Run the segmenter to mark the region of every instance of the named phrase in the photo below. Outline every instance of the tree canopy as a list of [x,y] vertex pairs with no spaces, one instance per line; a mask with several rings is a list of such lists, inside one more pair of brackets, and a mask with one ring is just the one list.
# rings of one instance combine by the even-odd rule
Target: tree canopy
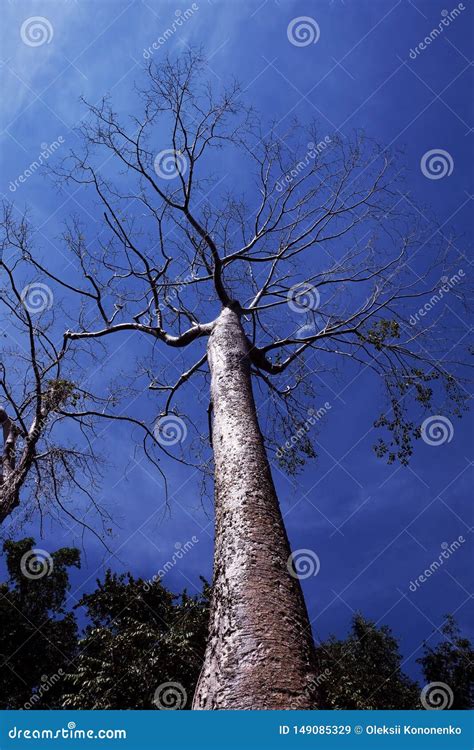
[[[32,538],[4,544],[9,577],[0,587],[0,614],[3,624],[0,634],[0,653],[2,660],[0,691],[0,708],[49,709],[188,709],[201,668],[206,641],[209,610],[209,586],[203,581],[202,593],[191,597],[186,591],[177,597],[158,580],[146,581],[128,574],[119,575],[108,570],[92,592],[84,594],[73,609],[66,607],[70,567],[80,566],[80,555],[77,549],[64,548],[50,554],[36,548]],[[330,709],[424,709],[419,699],[423,687],[405,673],[397,639],[386,625],[377,625],[357,613],[347,638],[330,637],[317,645],[319,707]],[[473,647],[469,639],[461,634],[453,618],[448,615],[436,643],[426,643],[419,661],[425,684],[440,682],[448,686],[453,695],[452,709],[467,709],[473,705]],[[77,623],[77,613],[87,623],[81,630]]]
[[[99,229],[90,229],[79,216],[68,216],[61,244],[72,260],[74,273],[61,273],[51,268],[33,239],[27,218],[15,219],[12,205],[5,204],[2,222],[3,312],[25,340],[24,352],[7,352],[0,373],[0,420],[4,431],[3,472],[0,481],[0,521],[19,504],[21,490],[30,477],[36,505],[49,496],[60,503],[65,485],[85,492],[92,482],[98,450],[88,450],[96,419],[127,420],[140,429],[146,454],[162,472],[156,456],[171,451],[194,426],[183,391],[192,379],[200,391],[209,379],[205,343],[223,306],[238,311],[248,340],[253,380],[272,409],[264,431],[265,446],[290,473],[316,453],[307,434],[287,452],[278,449],[305,424],[312,408],[320,406],[313,376],[333,370],[348,361],[376,374],[386,396],[384,408],[371,416],[381,433],[374,447],[377,456],[407,464],[427,413],[462,415],[465,403],[460,352],[445,350],[455,323],[445,310],[413,327],[409,316],[436,293],[442,280],[459,269],[454,243],[428,222],[421,223],[414,203],[404,199],[403,171],[398,156],[361,133],[322,135],[316,124],[294,122],[284,135],[246,104],[239,84],[212,86],[206,78],[205,57],[194,50],[157,65],[151,61],[140,85],[135,111],[119,115],[108,98],[85,106],[87,113],[79,130],[79,146],[50,168],[60,187],[83,187],[94,200]],[[123,389],[114,385],[95,394],[80,387],[81,375],[112,335],[133,331],[149,342],[148,355]],[[115,408],[132,383],[155,396],[149,421]],[[208,428],[205,413],[198,426],[201,468],[207,466],[212,455],[203,438]],[[87,439],[69,444],[57,428],[68,418]],[[232,163],[234,177],[231,190],[220,184],[219,168]],[[166,350],[172,350],[176,376],[170,377]],[[463,284],[457,284],[456,303],[463,304]],[[54,288],[54,310],[48,298]]]

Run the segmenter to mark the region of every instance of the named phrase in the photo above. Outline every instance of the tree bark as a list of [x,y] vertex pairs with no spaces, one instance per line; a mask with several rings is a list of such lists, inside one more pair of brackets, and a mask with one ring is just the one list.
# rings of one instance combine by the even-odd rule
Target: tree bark
[[232,709],[308,709],[314,707],[314,652],[310,625],[299,580],[289,574],[287,566],[290,549],[257,417],[251,382],[249,347],[238,313],[225,307],[212,330],[208,344],[208,358],[211,375],[211,394],[214,414],[212,431],[215,468],[215,516],[216,522],[213,589],[208,643],[203,667],[194,696],[193,710]]
[[3,407],[0,407],[0,425],[3,435],[3,450],[0,462],[0,525],[5,520],[19,503],[19,483],[17,477],[15,477],[15,456],[16,440],[20,431],[9,417]]

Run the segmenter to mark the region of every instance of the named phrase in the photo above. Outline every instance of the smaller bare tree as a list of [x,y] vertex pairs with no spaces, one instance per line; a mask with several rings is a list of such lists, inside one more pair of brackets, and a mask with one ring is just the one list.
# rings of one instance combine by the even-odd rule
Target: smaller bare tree
[[[114,392],[99,396],[85,387],[91,363],[98,368],[98,360],[83,350],[69,347],[63,333],[68,314],[53,293],[54,276],[50,274],[46,280],[37,257],[32,264],[32,231],[25,216],[15,220],[14,207],[4,203],[0,226],[1,242],[0,323],[4,340],[0,364],[0,423],[3,438],[0,474],[0,523],[4,522],[21,503],[25,514],[38,514],[41,519],[45,510],[52,511],[54,507],[97,535],[96,527],[83,520],[93,507],[102,521],[103,530],[110,525],[110,516],[98,502],[101,452],[98,436],[104,429],[103,418],[129,421],[140,427],[146,436],[153,438],[146,425],[135,419],[109,413],[109,408],[120,399],[120,390],[114,385]],[[80,517],[76,512],[72,499],[80,493],[86,498],[86,505],[80,503]],[[82,319],[77,309],[74,320]]]

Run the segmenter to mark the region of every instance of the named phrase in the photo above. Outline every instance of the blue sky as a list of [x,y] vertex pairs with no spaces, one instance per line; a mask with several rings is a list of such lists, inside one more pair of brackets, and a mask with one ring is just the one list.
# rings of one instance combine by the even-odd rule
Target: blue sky
[[[424,214],[433,214],[446,234],[454,230],[461,266],[469,276],[472,227],[472,2],[465,0],[460,14],[423,50],[415,49],[454,7],[434,0],[318,0],[299,2],[200,0],[190,16],[152,56],[156,59],[202,43],[209,58],[209,76],[217,85],[236,76],[242,83],[248,101],[284,129],[294,115],[303,121],[317,118],[322,135],[362,128],[380,143],[401,149],[400,164],[408,169],[407,187]],[[407,670],[415,675],[421,643],[440,627],[445,613],[453,611],[464,630],[473,633],[468,616],[472,546],[469,484],[472,480],[472,435],[468,418],[455,421],[452,441],[436,447],[420,442],[409,468],[388,466],[374,456],[372,446],[376,437],[372,425],[382,406],[380,385],[371,376],[348,367],[337,382],[320,375],[317,396],[331,405],[315,436],[318,455],[295,480],[273,468],[292,548],[315,550],[321,563],[318,575],[302,581],[315,636],[343,635],[355,610],[391,627],[401,640]],[[22,211],[28,207],[38,249],[55,269],[74,274],[58,238],[68,215],[79,212],[94,232],[93,202],[82,190],[58,193],[48,178],[36,172],[13,190],[9,187],[38,156],[43,144],[61,140],[60,152],[78,145],[74,129],[85,112],[79,97],[95,102],[109,92],[118,111],[127,112],[134,103],[133,83],[141,81],[144,54],[192,3],[66,0],[26,2],[3,3],[2,72],[2,193]],[[40,543],[38,526],[32,522],[23,529],[45,549],[83,543],[86,554],[81,571],[73,573],[73,597],[92,585],[104,565],[149,577],[155,574],[182,544],[196,535],[199,541],[167,574],[164,583],[174,590],[195,589],[201,575],[212,577],[212,504],[208,497],[201,502],[198,475],[174,463],[166,464],[172,500],[169,512],[164,508],[162,484],[149,465],[131,458],[130,433],[124,428],[107,430],[107,453],[112,459],[103,481],[100,500],[109,508],[117,522],[111,544],[117,555],[111,559],[89,534],[82,540],[81,527],[47,522]],[[318,42],[301,47],[290,43],[287,34],[288,23],[299,16],[309,16],[320,30]],[[427,179],[420,167],[421,157],[432,149],[447,151],[454,169],[443,179]],[[443,542],[451,543],[461,535],[466,541],[416,593],[408,587],[441,553]],[[109,364],[114,373],[129,367],[142,352],[141,344],[131,340],[114,343]],[[22,41],[21,25],[33,16],[41,16],[47,42],[34,47]],[[453,304],[457,341],[468,334],[468,321],[458,315]],[[237,189],[238,166],[226,165],[226,184]],[[147,407],[139,399],[130,406],[139,412]],[[204,394],[189,393],[190,402]]]

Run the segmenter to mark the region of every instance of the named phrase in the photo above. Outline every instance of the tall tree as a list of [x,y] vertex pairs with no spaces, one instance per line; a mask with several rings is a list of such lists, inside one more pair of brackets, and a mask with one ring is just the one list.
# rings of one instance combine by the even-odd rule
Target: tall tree
[[[140,91],[140,112],[124,123],[107,100],[90,107],[82,132],[84,149],[71,154],[55,171],[61,181],[91,188],[102,207],[103,228],[92,237],[77,221],[71,222],[63,238],[84,272],[84,283],[68,284],[37,264],[45,277],[80,295],[84,306],[79,322],[65,334],[67,343],[102,340],[133,331],[150,341],[149,386],[159,397],[155,435],[165,452],[187,434],[186,410],[177,403],[191,380],[209,385],[209,416],[214,467],[216,533],[210,631],[204,665],[194,699],[195,709],[251,709],[309,708],[314,705],[315,668],[310,624],[267,457],[289,436],[298,435],[318,402],[312,390],[313,373],[346,359],[373,372],[386,388],[389,408],[376,421],[383,434],[375,450],[390,461],[408,462],[423,417],[435,407],[445,411],[444,393],[459,414],[463,396],[452,373],[445,338],[439,338],[439,316],[413,328],[408,316],[428,299],[451,268],[451,244],[422,230],[399,191],[396,159],[357,133],[352,140],[333,135],[322,138],[313,125],[306,132],[295,123],[284,134],[271,124],[266,128],[242,102],[238,85],[214,92],[204,79],[205,60],[192,52],[158,67],[150,63],[146,88]],[[263,436],[257,413],[254,390],[257,383],[274,407],[274,422]],[[161,346],[178,352],[173,363],[182,367],[177,378],[155,360]],[[232,169],[232,190],[223,189],[214,171]],[[295,440],[296,451],[312,454],[307,438]],[[279,450],[278,455],[290,470],[298,463]]]

